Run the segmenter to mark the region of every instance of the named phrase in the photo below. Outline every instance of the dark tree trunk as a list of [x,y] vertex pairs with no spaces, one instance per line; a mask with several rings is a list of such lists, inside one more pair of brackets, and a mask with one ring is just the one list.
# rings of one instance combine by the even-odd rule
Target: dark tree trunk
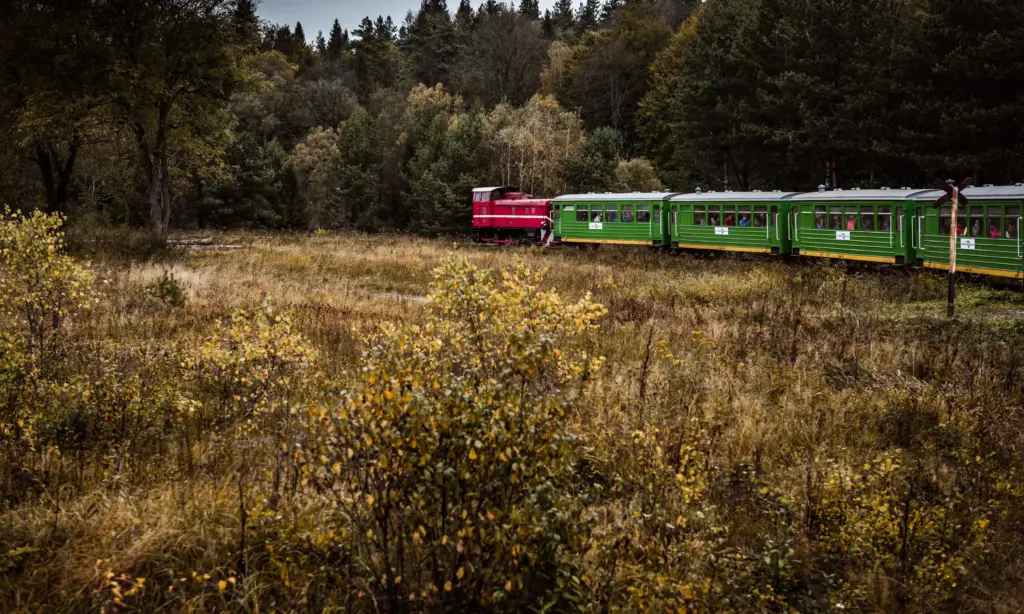
[[35,160],[39,168],[42,182],[46,196],[47,212],[68,214],[69,189],[70,183],[81,142],[76,136],[69,144],[67,157],[62,160],[55,147],[51,144],[44,146],[37,143]]

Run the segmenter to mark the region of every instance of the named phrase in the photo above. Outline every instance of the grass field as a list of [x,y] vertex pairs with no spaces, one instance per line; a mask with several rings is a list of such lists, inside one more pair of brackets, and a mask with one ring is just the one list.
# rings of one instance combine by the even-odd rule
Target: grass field
[[[64,323],[59,345],[34,376],[10,375],[5,390],[3,502],[0,526],[0,611],[517,611],[548,606],[550,611],[1021,611],[1024,591],[1024,440],[1024,294],[977,280],[960,281],[958,319],[945,320],[945,277],[917,270],[771,259],[668,254],[638,249],[485,248],[397,236],[242,236],[216,237],[243,249],[168,252],[138,260],[102,246],[76,247],[99,278],[97,304]],[[429,523],[452,512],[442,486],[422,485],[438,474],[404,463],[428,445],[447,454],[464,506],[458,533]],[[481,432],[466,462],[432,438],[431,432]],[[480,274],[515,271],[519,263],[546,273],[487,286]],[[487,374],[466,397],[429,391],[458,391],[475,368]],[[504,474],[522,479],[522,497],[497,489]],[[606,310],[593,328],[585,325],[588,296]],[[514,422],[530,408],[538,417],[528,437]],[[468,304],[486,315],[443,322]],[[499,472],[506,454],[520,459],[509,474]],[[449,272],[433,287],[434,271],[447,262]],[[464,339],[481,341],[480,351],[461,347]]]

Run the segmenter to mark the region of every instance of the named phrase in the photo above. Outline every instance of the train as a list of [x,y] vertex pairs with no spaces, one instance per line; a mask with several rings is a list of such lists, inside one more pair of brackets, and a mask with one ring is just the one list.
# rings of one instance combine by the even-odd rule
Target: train
[[[480,242],[595,245],[610,244],[646,246],[677,250],[711,250],[797,257],[839,259],[948,270],[953,212],[949,204],[936,207],[934,202],[945,193],[941,190],[902,188],[827,190],[822,185],[816,192],[752,191],[715,191],[575,194],[540,200],[511,188],[481,188],[474,191],[473,224]],[[1024,280],[1024,258],[1020,232],[1024,202],[1024,184],[1000,186],[988,185],[967,188],[963,192],[968,204],[957,208],[956,265],[957,271]]]

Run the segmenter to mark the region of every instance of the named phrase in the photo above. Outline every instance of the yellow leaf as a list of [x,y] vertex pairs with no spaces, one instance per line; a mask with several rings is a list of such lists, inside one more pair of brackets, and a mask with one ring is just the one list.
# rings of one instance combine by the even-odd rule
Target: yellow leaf
[[464,567],[461,567],[457,570],[456,575],[457,579],[461,580],[464,576]]
[[444,586],[444,590],[449,593],[452,589],[452,584],[449,580],[449,582],[446,582]]
[[222,580],[218,582],[218,588],[219,592],[224,592],[226,589],[228,584],[226,581]]
[[513,585],[511,580],[510,580],[506,582],[505,586],[505,590],[511,592],[513,589]]
[[477,460],[478,456],[475,450],[476,449],[471,449],[469,456],[470,460],[473,461]]

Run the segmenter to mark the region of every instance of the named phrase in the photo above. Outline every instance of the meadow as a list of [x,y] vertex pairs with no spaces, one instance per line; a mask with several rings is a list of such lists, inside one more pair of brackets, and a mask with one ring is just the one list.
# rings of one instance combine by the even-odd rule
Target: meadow
[[9,246],[57,235],[45,222],[4,219],[0,355],[0,611],[158,611],[162,612],[679,611],[1021,611],[1024,585],[1024,441],[1024,294],[983,280],[962,278],[956,320],[945,319],[945,277],[918,270],[701,254],[676,255],[639,249],[491,248],[404,236],[347,234],[215,236],[236,249],[133,250],[134,236],[68,231],[68,258],[57,238],[39,258]]

